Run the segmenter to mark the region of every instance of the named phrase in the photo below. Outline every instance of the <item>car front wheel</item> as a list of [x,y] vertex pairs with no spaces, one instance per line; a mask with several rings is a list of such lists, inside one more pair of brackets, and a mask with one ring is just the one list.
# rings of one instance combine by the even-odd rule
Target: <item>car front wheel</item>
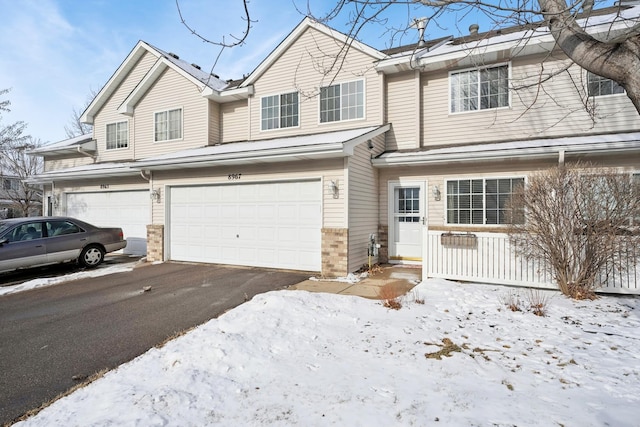
[[104,251],[98,246],[94,245],[90,245],[83,249],[78,260],[81,265],[88,268],[93,268],[100,264],[104,259]]

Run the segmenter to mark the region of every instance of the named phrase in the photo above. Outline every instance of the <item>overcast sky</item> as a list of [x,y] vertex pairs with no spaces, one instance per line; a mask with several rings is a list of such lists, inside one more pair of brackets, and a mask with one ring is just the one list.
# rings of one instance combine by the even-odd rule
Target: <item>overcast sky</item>
[[[64,127],[69,124],[74,110],[84,106],[91,91],[98,92],[140,39],[161,49],[178,54],[181,58],[209,70],[214,63],[218,50],[194,37],[181,23],[174,0],[0,0],[0,53],[0,89],[10,88],[11,92],[3,98],[11,100],[11,113],[1,115],[1,125],[21,120],[28,124],[27,133],[47,143],[66,139]],[[306,8],[307,0],[250,0],[251,18],[255,20],[246,45],[224,52],[214,71],[223,79],[238,78],[251,72],[304,17],[295,7]],[[244,26],[241,0],[179,0],[183,14],[189,24],[208,38],[218,40],[231,34],[240,35]],[[362,36],[363,41],[376,48],[387,48],[391,37],[378,26],[369,28]],[[418,12],[399,5],[391,18],[406,23],[409,18],[418,17]],[[310,0],[312,7],[319,8],[335,2],[323,0]],[[345,24],[335,20],[331,25],[346,32]],[[416,37],[402,40],[402,44],[416,41]],[[438,37],[447,33],[429,33],[429,37]]]

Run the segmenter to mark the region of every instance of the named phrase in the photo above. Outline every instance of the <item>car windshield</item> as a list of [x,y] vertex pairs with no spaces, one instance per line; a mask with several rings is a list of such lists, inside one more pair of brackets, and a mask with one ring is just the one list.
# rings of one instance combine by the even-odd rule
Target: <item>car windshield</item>
[[5,221],[0,221],[0,235],[1,235],[9,228],[11,224]]

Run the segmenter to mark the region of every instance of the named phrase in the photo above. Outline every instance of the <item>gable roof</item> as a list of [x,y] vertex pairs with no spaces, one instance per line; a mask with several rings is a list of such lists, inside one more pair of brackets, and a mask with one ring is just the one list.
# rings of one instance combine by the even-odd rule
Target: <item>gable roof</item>
[[117,110],[121,113],[131,114],[133,108],[166,68],[171,68],[203,90],[207,88],[216,91],[220,91],[228,85],[216,76],[203,71],[199,66],[180,60],[178,56],[159,49],[143,41],[139,41],[129,54],[82,114],[81,121],[87,123],[93,124],[94,116],[125,79],[145,53],[149,53],[157,58],[156,62],[134,89],[126,98]]
[[310,28],[314,29],[340,42],[358,50],[370,56],[376,60],[380,60],[388,56],[382,52],[356,40],[338,31],[316,21],[309,17],[305,17],[293,30],[256,68],[239,86],[244,87],[251,85],[268,69],[269,69],[288,48],[292,46],[303,33]]

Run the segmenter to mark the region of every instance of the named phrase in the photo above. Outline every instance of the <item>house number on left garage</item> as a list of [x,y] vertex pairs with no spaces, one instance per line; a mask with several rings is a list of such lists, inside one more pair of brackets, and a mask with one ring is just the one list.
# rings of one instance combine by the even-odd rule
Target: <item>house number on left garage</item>
[[109,189],[109,184],[101,184],[100,187],[100,189]]
[[233,173],[228,175],[228,180],[240,180],[242,175],[241,173]]

